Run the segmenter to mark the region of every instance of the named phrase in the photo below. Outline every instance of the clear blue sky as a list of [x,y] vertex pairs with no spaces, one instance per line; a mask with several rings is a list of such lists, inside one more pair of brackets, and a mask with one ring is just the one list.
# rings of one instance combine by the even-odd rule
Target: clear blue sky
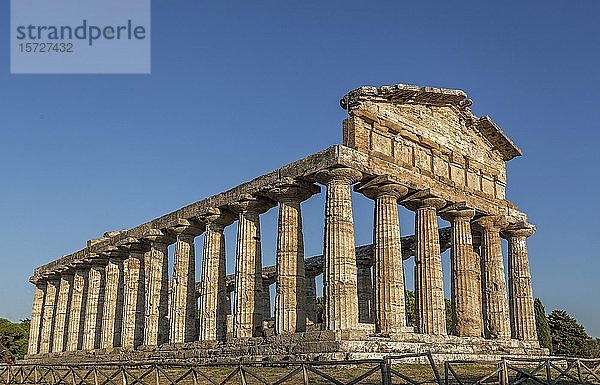
[[[598,223],[600,87],[600,1],[476,2],[433,2],[301,1],[222,2],[153,0],[152,49],[152,75],[38,76],[9,74],[9,1],[0,2],[0,120],[0,260],[0,315],[15,320],[29,316],[32,287],[27,281],[34,267],[84,247],[85,241],[109,230],[128,228],[228,188],[341,141],[341,121],[346,114],[338,105],[339,98],[356,86],[404,83],[464,89],[474,101],[475,114],[489,114],[525,152],[508,165],[508,198],[528,214],[539,230],[529,242],[535,296],[541,297],[548,310],[563,308],[583,323],[590,334],[600,337],[600,265]],[[307,254],[318,254],[322,246],[323,198],[317,197],[304,204]],[[372,203],[357,196],[355,210],[358,243],[371,243]],[[276,209],[263,216],[264,264],[274,262]],[[402,233],[412,234],[412,218],[403,211]],[[235,225],[228,232],[231,271]]]

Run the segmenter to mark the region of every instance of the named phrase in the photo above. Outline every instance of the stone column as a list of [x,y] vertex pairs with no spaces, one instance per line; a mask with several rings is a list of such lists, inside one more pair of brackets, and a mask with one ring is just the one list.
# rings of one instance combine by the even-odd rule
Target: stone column
[[317,312],[316,277],[313,272],[305,271],[305,281],[304,279],[305,287],[305,307],[306,321],[308,325],[312,325],[317,324]]
[[204,231],[203,226],[198,223],[193,224],[186,220],[180,219],[178,225],[170,229],[176,236],[175,256],[172,285],[173,294],[170,312],[170,341],[173,343],[180,343],[189,342],[197,340],[196,324],[197,312],[197,308],[195,294],[195,282],[196,268],[194,238],[199,235]]
[[400,228],[398,209],[398,201],[407,194],[408,190],[405,186],[394,183],[384,182],[380,185],[366,184],[356,189],[375,201],[374,230],[374,265],[373,269],[375,301],[374,300],[376,330],[383,333],[398,332],[406,325],[405,296],[404,271],[401,245]]
[[72,294],[73,274],[67,271],[63,271],[60,276],[59,293],[58,293],[56,309],[54,333],[52,347],[52,352],[64,352],[66,349],[67,336],[69,322],[71,298]]
[[126,349],[134,349],[143,344],[145,340],[145,332],[148,332],[148,325],[144,325],[145,317],[145,294],[146,289],[145,268],[145,253],[147,249],[146,245],[132,240],[131,242],[124,245],[122,249],[127,250],[128,254],[123,266],[124,284],[123,319],[122,323],[121,342],[121,346]]
[[464,207],[462,208],[452,208],[443,212],[442,217],[451,223],[451,232],[452,236],[451,249],[452,298],[454,334],[463,337],[483,337],[483,322],[481,298],[481,274],[480,257],[474,250],[470,221],[475,216],[475,210]]
[[445,301],[444,294],[441,257],[436,209],[443,207],[446,202],[442,199],[431,195],[425,191],[416,194],[408,198],[407,206],[412,210],[416,211],[415,228],[416,251],[415,258],[415,303],[418,332],[423,334],[440,335],[447,335],[446,324]]
[[229,294],[226,289],[226,253],[224,229],[233,222],[235,216],[228,211],[215,208],[211,208],[200,218],[206,225],[204,240],[200,297],[200,340],[221,341],[225,340],[227,329],[227,316],[230,312]]
[[[305,274],[304,261],[304,250],[301,209],[301,202],[320,191],[320,187],[311,183],[302,182],[286,177],[274,185],[272,189],[268,192],[269,196],[278,202],[279,206],[277,249],[276,265],[277,273],[275,307],[275,334],[301,332],[306,330],[306,319],[304,302],[305,298],[304,283]],[[270,314],[270,293],[266,293],[265,297],[269,306],[267,315]]]
[[28,355],[34,355],[40,353],[40,341],[42,321],[42,317],[44,305],[44,301],[46,290],[46,283],[42,281],[35,282],[35,286],[33,300],[29,339],[28,348]]
[[260,237],[260,223],[259,214],[274,206],[274,202],[253,197],[245,193],[238,202],[230,207],[238,216],[238,230],[236,256],[236,298],[234,330],[234,338],[246,338],[260,335],[263,318],[261,302],[263,298],[262,275],[262,261]]
[[150,243],[150,249],[145,255],[144,260],[146,271],[146,285],[145,322],[144,345],[149,346],[156,346],[168,342],[169,338],[168,299],[169,284],[168,269],[168,246],[174,240],[158,229],[150,229],[143,239]]
[[350,186],[360,180],[362,174],[354,169],[346,168],[337,168],[319,172],[317,176],[319,182],[326,185],[326,196],[324,242],[324,317],[325,329],[337,331],[357,329],[358,323],[357,269],[356,265],[355,244]]
[[86,306],[84,330],[83,339],[82,350],[93,350],[99,348],[102,324],[103,309],[104,305],[105,283],[105,268],[107,263],[107,259],[95,259],[90,262],[91,266],[89,271],[88,280],[88,288]]
[[483,307],[484,326],[485,336],[491,339],[510,339],[511,335],[505,276],[499,231],[508,224],[503,217],[495,216],[484,216],[475,221],[479,228],[482,234],[481,259],[482,271]]
[[531,282],[531,276],[527,248],[527,238],[534,234],[536,227],[530,224],[522,223],[509,227],[503,231],[503,235],[508,240],[509,300],[510,318],[511,322],[512,338],[520,340],[538,342],[535,318],[533,293]]
[[74,274],[68,331],[67,351],[76,351],[81,349],[83,345],[83,339],[85,320],[85,316],[87,304],[88,276],[88,267],[85,265],[78,265],[75,269],[75,274]]
[[48,353],[52,352],[52,343],[55,325],[55,314],[58,292],[59,280],[55,277],[49,277],[47,280],[46,292],[45,294],[40,343],[40,353]]
[[123,260],[127,254],[116,250],[113,250],[107,254],[108,258],[108,263],[105,270],[106,278],[105,300],[104,303],[102,325],[102,335],[100,344],[100,348],[105,349],[109,349],[121,346],[123,318],[124,287]]
[[357,290],[358,300],[359,322],[362,323],[373,323],[374,307],[374,300],[373,283],[370,265],[358,262],[357,267]]

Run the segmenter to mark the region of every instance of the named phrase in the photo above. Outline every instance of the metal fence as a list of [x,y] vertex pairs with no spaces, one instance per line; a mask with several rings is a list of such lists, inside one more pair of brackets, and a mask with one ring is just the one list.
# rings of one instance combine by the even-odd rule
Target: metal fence
[[28,364],[0,365],[0,384],[15,385],[187,385],[210,384],[214,385],[235,384],[249,385],[254,384],[268,385],[285,384],[324,384],[347,385],[361,384],[408,385],[509,385],[532,384],[541,385],[586,384],[600,385],[600,359],[596,360],[561,358],[531,359],[506,357],[499,361],[488,362],[455,360],[436,362],[431,354],[407,354],[386,357],[382,359],[337,361],[299,361],[198,364],[175,361],[127,363],[123,362],[71,365],[32,365]]

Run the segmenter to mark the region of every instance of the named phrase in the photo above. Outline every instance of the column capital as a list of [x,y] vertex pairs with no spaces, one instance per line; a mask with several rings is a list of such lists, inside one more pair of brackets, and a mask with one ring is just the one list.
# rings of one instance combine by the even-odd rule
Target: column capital
[[355,191],[359,192],[371,199],[375,199],[381,196],[391,196],[399,200],[405,196],[409,190],[406,186],[393,180],[388,175],[377,177],[367,182],[360,183],[359,185],[355,186]]
[[155,243],[169,244],[174,243],[175,239],[166,232],[158,229],[149,229],[144,233],[143,240],[150,242]]
[[332,168],[319,171],[315,176],[315,179],[320,183],[325,185],[332,181],[338,181],[347,183],[351,185],[361,180],[364,175],[359,171],[351,168],[343,167],[338,168]]
[[411,210],[414,211],[421,208],[431,208],[440,209],[446,205],[446,200],[438,196],[428,189],[418,191],[402,200],[402,204]]
[[134,252],[145,252],[149,250],[149,245],[141,240],[136,238],[128,237],[124,239],[117,245],[120,252],[124,253],[123,259],[127,258],[129,253]]
[[237,201],[227,206],[229,209],[238,214],[248,212],[253,212],[261,214],[267,211],[272,207],[276,206],[276,202],[275,202],[269,198],[260,196],[256,196],[246,193],[242,193],[239,197]]
[[504,216],[496,215],[486,215],[473,220],[474,225],[479,229],[490,231],[499,231],[507,226],[508,222]]
[[171,227],[169,227],[167,231],[174,234],[177,236],[182,235],[197,236],[201,234],[205,231],[205,224],[198,221],[191,221],[183,218],[179,218],[176,224]]
[[458,203],[449,206],[440,211],[440,216],[445,220],[452,222],[456,221],[461,219],[469,221],[473,219],[475,215],[475,210],[464,203]]
[[54,284],[55,284],[60,280],[60,276],[58,272],[54,271],[46,273],[40,278],[42,278],[41,282],[44,284],[46,284],[50,282]]
[[292,201],[301,202],[320,192],[321,188],[319,186],[312,183],[288,177],[284,177],[279,181],[275,183],[266,191],[266,195],[277,202],[288,201]]
[[108,264],[109,258],[104,255],[100,254],[95,254],[95,255],[88,258],[84,261],[91,267],[89,268],[101,267],[103,268]]
[[215,225],[223,228],[233,223],[236,218],[235,214],[228,210],[223,208],[211,207],[204,213],[199,216],[199,220],[206,223],[206,227],[210,227]]
[[127,253],[122,247],[114,246],[109,246],[105,248],[98,254],[106,258],[111,259],[124,259],[127,257]]
[[505,228],[501,231],[501,235],[506,238],[519,237],[524,237],[526,238],[531,236],[535,233],[537,229],[535,225],[525,222],[519,222],[521,223],[512,224]]

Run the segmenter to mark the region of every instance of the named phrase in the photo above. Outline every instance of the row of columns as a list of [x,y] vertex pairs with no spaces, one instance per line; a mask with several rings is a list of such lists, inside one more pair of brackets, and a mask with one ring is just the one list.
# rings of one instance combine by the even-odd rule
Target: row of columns
[[[307,322],[316,322],[315,278],[305,272],[301,203],[321,190],[316,184],[285,178],[259,196],[244,194],[235,203],[223,208],[213,208],[193,222],[182,220],[169,229],[148,231],[142,240],[128,239],[122,244],[39,283],[34,294],[30,354],[121,347],[156,346],[166,342],[179,343],[200,340],[224,340],[229,309],[225,265],[225,227],[237,220],[235,307],[233,337],[244,338],[260,335],[263,321],[270,316],[269,294],[262,281],[262,260],[259,216],[275,205],[279,206],[277,249],[277,282],[275,306],[275,330],[277,334],[305,331]],[[379,333],[402,332],[406,326],[403,270],[398,203],[415,211],[415,281],[417,328],[418,333],[446,335],[445,308],[437,219],[438,214],[452,223],[452,299],[454,307],[454,333],[460,336],[485,336],[489,338],[535,340],[532,291],[525,239],[536,229],[532,226],[507,228],[500,217],[484,216],[473,220],[476,211],[460,204],[446,207],[446,201],[424,190],[408,195],[408,187],[379,178],[357,185],[357,190],[375,201],[374,222],[375,259],[372,278],[369,267],[357,267],[350,187],[362,179],[362,173],[349,168],[334,168],[319,172],[315,179],[326,186],[324,245],[324,328],[333,331],[358,329],[358,322],[374,322]],[[199,315],[196,304],[194,237],[204,235]],[[507,297],[500,241],[500,233],[509,240],[509,292]],[[175,246],[173,277],[169,299],[168,246],[174,242]],[[480,256],[472,243],[472,226],[483,233]],[[199,334],[195,323],[198,316],[200,325]]]

